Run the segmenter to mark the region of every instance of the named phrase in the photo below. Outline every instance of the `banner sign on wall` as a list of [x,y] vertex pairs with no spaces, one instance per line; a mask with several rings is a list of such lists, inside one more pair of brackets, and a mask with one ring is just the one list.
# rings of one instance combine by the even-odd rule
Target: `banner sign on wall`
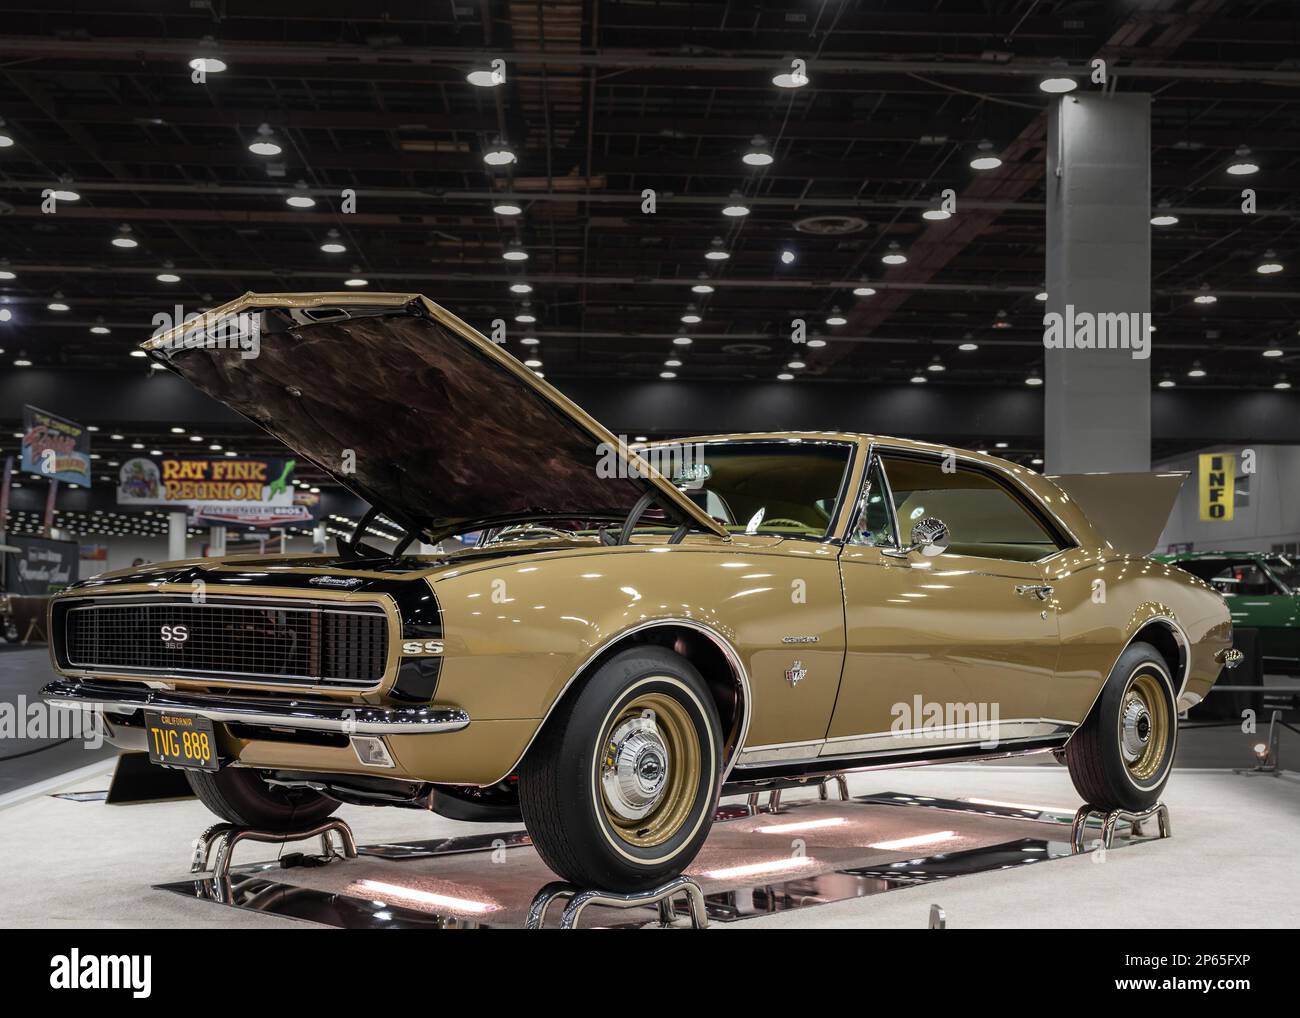
[[292,477],[296,461],[255,457],[220,458],[167,456],[157,457],[136,456],[123,462],[119,470],[117,501],[120,506],[159,506],[186,510],[192,521],[237,526],[268,527],[312,520],[311,508],[296,503]]
[[1231,453],[1208,453],[1199,455],[1199,517],[1201,521],[1232,521],[1235,495],[1235,455]]
[[21,467],[23,471],[56,480],[88,487],[91,483],[90,435],[83,425],[28,405],[23,409],[23,433],[21,443]]
[[7,593],[29,596],[47,596],[78,580],[79,546],[76,542],[67,542],[21,536],[11,536],[7,542],[18,551],[4,555],[6,587]]

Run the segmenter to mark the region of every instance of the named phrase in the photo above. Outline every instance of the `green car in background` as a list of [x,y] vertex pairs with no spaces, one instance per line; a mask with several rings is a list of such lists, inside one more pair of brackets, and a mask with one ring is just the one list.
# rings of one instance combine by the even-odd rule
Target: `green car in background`
[[1255,552],[1188,552],[1179,554],[1151,556],[1160,561],[1172,563],[1207,582],[1224,597],[1230,611],[1234,630],[1253,629],[1257,631],[1264,672],[1300,672],[1300,566],[1286,555]]

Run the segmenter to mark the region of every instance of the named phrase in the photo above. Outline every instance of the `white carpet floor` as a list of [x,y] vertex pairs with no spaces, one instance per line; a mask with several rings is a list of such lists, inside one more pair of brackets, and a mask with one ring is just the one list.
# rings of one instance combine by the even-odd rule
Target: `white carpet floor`
[[[768,916],[714,929],[767,927],[918,928],[925,926],[931,902],[944,907],[949,927],[1134,928],[1297,927],[1300,923],[1300,782],[1284,778],[1243,776],[1223,771],[1183,770],[1175,772],[1164,797],[1171,810],[1173,837],[1074,858],[957,878],[941,883]],[[37,795],[0,805],[0,927],[311,927],[298,922],[225,907],[150,889],[153,884],[186,878],[192,841],[213,819],[196,800],[123,807],[53,798],[48,786]],[[1073,807],[1079,802],[1063,767],[949,766],[862,773],[849,777],[852,795],[891,791],[951,798],[970,796],[1017,803]],[[517,828],[460,824],[423,812],[343,806],[340,813],[353,827],[359,843],[405,841]],[[58,791],[106,789],[111,763],[78,771]],[[276,857],[276,846],[242,843],[235,864]]]

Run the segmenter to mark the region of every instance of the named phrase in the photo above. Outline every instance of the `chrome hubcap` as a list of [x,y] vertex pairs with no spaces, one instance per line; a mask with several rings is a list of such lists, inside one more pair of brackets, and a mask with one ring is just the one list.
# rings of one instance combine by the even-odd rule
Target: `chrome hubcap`
[[1125,701],[1121,717],[1121,749],[1126,762],[1133,763],[1141,756],[1151,736],[1152,730],[1152,720],[1150,712],[1142,698],[1136,695],[1130,694]]
[[640,820],[654,810],[662,798],[668,783],[669,771],[668,753],[653,711],[647,710],[639,716],[628,719],[614,729],[606,745],[601,770],[601,782],[607,803],[613,813],[626,820]]

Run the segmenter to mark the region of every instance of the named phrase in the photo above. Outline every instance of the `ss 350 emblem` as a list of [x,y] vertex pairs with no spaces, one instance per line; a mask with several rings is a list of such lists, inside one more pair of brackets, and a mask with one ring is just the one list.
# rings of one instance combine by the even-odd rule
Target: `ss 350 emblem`
[[802,664],[802,662],[797,660],[793,664],[785,673],[785,677],[792,687],[796,686],[807,676],[807,670]]
[[160,635],[161,639],[169,648],[176,647],[185,642],[188,638],[188,627],[185,625],[162,625],[160,628]]

